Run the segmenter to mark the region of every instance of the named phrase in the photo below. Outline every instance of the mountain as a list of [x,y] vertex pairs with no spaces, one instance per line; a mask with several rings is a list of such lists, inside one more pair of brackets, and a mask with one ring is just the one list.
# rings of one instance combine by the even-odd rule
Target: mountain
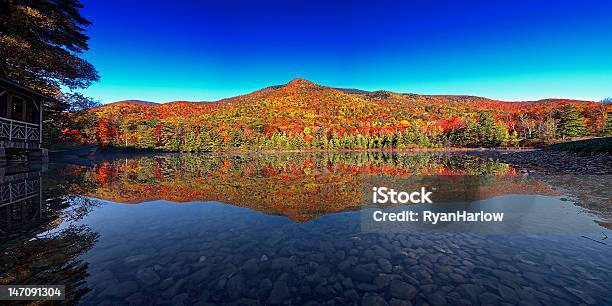
[[121,101],[104,105],[76,114],[74,128],[68,130],[68,136],[80,142],[117,146],[192,151],[238,149],[319,149],[389,148],[433,146],[488,146],[515,145],[520,141],[533,139],[548,140],[558,137],[561,130],[560,119],[567,105],[580,113],[582,124],[587,125],[590,136],[606,133],[609,105],[595,102],[564,99],[547,99],[535,101],[507,102],[481,97],[457,95],[425,95],[328,87],[298,78],[286,84],[267,87],[244,95],[208,102],[175,101],[161,104],[136,100]]
[[155,102],[154,102],[138,100],[121,100],[123,101],[119,101],[108,104],[106,105],[117,104],[130,104],[135,105],[150,106],[154,106],[159,104]]
[[396,99],[400,99],[411,102],[415,102],[422,101],[434,103],[498,103],[503,104],[507,103],[518,104],[551,104],[574,103],[587,103],[592,101],[555,98],[550,98],[538,100],[522,101],[505,101],[476,96],[462,95],[423,95],[408,93],[397,93],[383,90],[373,91],[369,91],[351,88],[336,88],[323,86],[301,78],[297,78],[284,85],[274,85],[243,95],[232,97],[210,102],[206,101],[171,101],[164,103],[160,103],[138,100],[124,100],[110,103],[103,106],[120,105],[158,106],[168,105],[195,106],[200,103],[207,103],[207,105],[215,105],[219,104],[228,106],[243,102],[255,102],[270,98],[275,98],[294,95],[298,90],[301,95],[308,95],[313,91],[336,91],[367,100],[378,101]]

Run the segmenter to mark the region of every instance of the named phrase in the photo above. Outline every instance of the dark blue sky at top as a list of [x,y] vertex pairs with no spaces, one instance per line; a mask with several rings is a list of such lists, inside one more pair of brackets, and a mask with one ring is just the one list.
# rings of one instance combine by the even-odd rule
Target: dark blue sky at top
[[140,99],[161,102],[173,100],[209,101],[245,93],[267,86],[286,83],[297,76],[328,86],[429,94],[469,94],[509,100],[518,100],[560,97],[600,100],[612,94],[612,1],[278,1],[84,1],[83,15],[94,23],[88,29],[91,49],[84,54],[100,71],[101,81],[86,90],[87,94],[105,103],[125,99]]

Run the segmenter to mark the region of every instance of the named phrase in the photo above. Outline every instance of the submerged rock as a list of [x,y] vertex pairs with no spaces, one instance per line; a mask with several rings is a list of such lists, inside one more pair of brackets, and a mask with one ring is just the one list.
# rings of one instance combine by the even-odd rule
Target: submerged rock
[[239,298],[243,293],[245,290],[245,277],[239,274],[235,276],[230,279],[229,280],[226,285],[228,293],[230,297],[230,298],[235,299]]
[[371,272],[367,270],[362,266],[356,266],[351,272],[351,274],[352,278],[358,281],[363,282],[370,282],[374,278],[374,274]]
[[129,256],[124,259],[124,263],[129,266],[133,266],[138,265],[144,261],[149,259],[151,256],[147,254],[137,254],[139,255],[135,255]]
[[183,305],[185,304],[185,300],[187,300],[188,296],[188,294],[186,293],[182,293],[177,295],[172,298],[172,304],[175,305]]
[[285,300],[290,297],[290,292],[287,284],[286,281],[280,280],[279,280],[275,282],[269,297],[268,299],[268,303],[275,304],[279,304],[283,302]]
[[380,264],[381,270],[385,273],[391,273],[392,269],[392,265],[390,261],[384,258],[379,258],[378,261],[379,266]]
[[579,298],[584,302],[591,305],[596,304],[596,301],[589,295],[579,290],[573,288],[567,287],[564,288],[574,295]]
[[415,297],[417,293],[417,289],[413,286],[409,284],[398,279],[395,279],[391,281],[389,288],[389,293],[394,297],[405,300],[411,300]]
[[136,274],[137,279],[141,281],[143,283],[149,286],[151,286],[159,282],[161,280],[160,279],[159,275],[155,272],[153,268],[145,268],[138,270]]
[[363,296],[361,304],[363,306],[387,306],[388,304],[380,295],[373,293],[367,293]]
[[105,289],[102,294],[108,296],[120,298],[126,297],[138,291],[139,287],[137,283],[133,281],[126,281],[119,283],[115,283]]
[[500,301],[500,297],[494,294],[489,292],[485,292],[479,296],[479,299],[482,304],[492,304],[494,305],[499,303]]

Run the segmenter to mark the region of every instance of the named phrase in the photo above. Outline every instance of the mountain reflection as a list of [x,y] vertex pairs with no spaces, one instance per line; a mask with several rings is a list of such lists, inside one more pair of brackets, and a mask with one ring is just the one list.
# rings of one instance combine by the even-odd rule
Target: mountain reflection
[[[479,231],[458,231],[448,227],[429,232],[429,228],[415,226],[396,232],[367,231],[361,225],[360,213],[331,214],[342,211],[360,209],[373,184],[401,184],[402,188],[436,187],[432,211],[444,212],[461,206],[485,210],[496,203],[493,199],[472,205],[471,201],[506,195],[550,195],[560,186],[568,190],[582,190],[591,196],[584,204],[589,210],[600,211],[609,198],[608,177],[558,177],[526,176],[508,165],[472,153],[347,153],[209,154],[162,154],[103,159],[88,165],[52,164],[48,171],[23,169],[11,172],[0,172],[0,242],[3,248],[0,258],[0,284],[61,284],[67,287],[66,304],[120,304],[128,301],[133,304],[193,304],[197,301],[221,304],[233,301],[237,304],[267,304],[282,301],[274,287],[287,286],[285,299],[293,304],[322,303],[334,296],[338,304],[367,300],[373,291],[390,300],[390,282],[379,282],[386,274],[413,284],[420,291],[416,304],[424,301],[426,292],[421,285],[452,286],[459,299],[470,296],[461,289],[467,286],[499,293],[497,287],[483,285],[514,282],[535,288],[551,287],[533,280],[534,273],[555,281],[556,292],[574,286],[606,305],[608,291],[594,286],[594,279],[575,281],[594,274],[599,280],[609,273],[604,244],[593,242],[600,230],[590,217],[580,216],[566,198],[546,197],[548,201],[528,196],[511,203],[513,207],[521,205],[519,223],[509,220],[500,237],[481,236]],[[566,228],[562,236],[513,235],[515,227],[547,233],[549,229]],[[146,205],[104,205],[103,200],[118,203],[135,204],[160,200],[195,203],[174,206],[159,202]],[[460,281],[450,279],[447,272],[451,265],[462,269]],[[318,293],[333,281],[334,289],[323,294]],[[553,267],[570,267],[568,273],[557,272]],[[578,303],[580,297],[564,296],[567,301]],[[252,210],[291,219],[270,217]],[[593,195],[602,200],[600,204],[593,200]]]
[[[297,222],[304,222],[330,213],[360,208],[366,180],[373,178],[420,178],[414,184],[425,184],[422,178],[433,178],[442,187],[443,201],[483,199],[505,194],[554,194],[546,184],[526,179],[515,169],[503,163],[473,155],[440,153],[416,154],[400,154],[377,152],[359,153],[325,153],[226,155],[171,154],[124,159],[107,160],[93,166],[71,166],[67,175],[80,178],[70,188],[73,193],[115,202],[135,204],[158,200],[177,202],[206,201],[218,201],[263,212],[269,214],[286,216]],[[469,183],[464,178],[477,178]]]

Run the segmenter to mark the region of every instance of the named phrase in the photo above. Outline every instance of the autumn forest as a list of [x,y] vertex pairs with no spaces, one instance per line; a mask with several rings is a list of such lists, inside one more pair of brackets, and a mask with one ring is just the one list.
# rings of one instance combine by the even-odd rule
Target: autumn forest
[[514,147],[556,142],[583,137],[607,136],[612,133],[612,107],[611,103],[559,99],[519,102],[507,102],[472,96],[402,94],[386,91],[367,91],[326,87],[301,79],[295,79],[287,84],[268,87],[245,95],[212,102],[191,102],[179,101],[160,104],[141,101],[121,101],[75,112],[59,130],[64,140],[84,144],[97,144],[103,147],[191,152],[242,150],[331,150],[354,149],[393,149],[459,147]]

